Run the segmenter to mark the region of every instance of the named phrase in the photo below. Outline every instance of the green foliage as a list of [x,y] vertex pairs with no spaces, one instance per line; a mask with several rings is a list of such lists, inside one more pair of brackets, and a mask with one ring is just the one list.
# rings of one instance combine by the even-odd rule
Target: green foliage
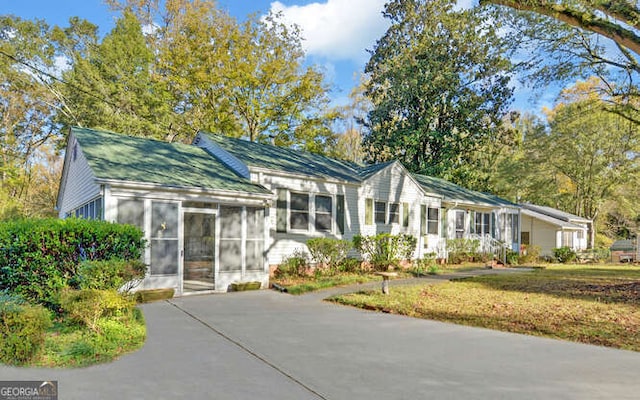
[[356,235],[353,239],[353,245],[355,249],[359,251],[363,258],[369,262],[376,271],[385,271],[394,266],[398,265],[399,261],[410,259],[414,252],[417,240],[414,236],[406,234],[394,235],[384,233],[373,236],[366,236]]
[[572,262],[576,260],[576,252],[569,247],[566,246],[562,247],[553,249],[553,255],[557,262],[562,263],[568,263]]
[[448,262],[454,264],[459,264],[463,262],[473,261],[478,254],[478,251],[480,247],[480,240],[475,239],[456,238],[458,239],[447,239]]
[[490,18],[482,8],[456,9],[454,0],[419,1],[415,0],[394,0],[386,4],[384,14],[391,24],[384,36],[377,42],[365,70],[370,76],[366,93],[372,101],[372,109],[368,116],[370,132],[365,138],[368,160],[375,161],[400,160],[410,171],[445,178],[474,187],[478,169],[475,164],[475,154],[489,141],[499,141],[501,118],[506,112],[512,92],[509,83],[511,66],[504,54],[505,44],[496,32],[500,28],[499,24],[487,23]]
[[506,254],[506,263],[509,265],[519,265],[521,262],[519,252],[511,250],[512,249],[507,249]]
[[343,240],[328,238],[315,238],[307,241],[307,245],[312,261],[318,263],[317,269],[327,269],[332,272],[336,272],[340,265],[346,258],[348,253],[351,248],[351,242]]
[[66,316],[72,320],[83,324],[93,331],[99,332],[98,322],[100,318],[107,317],[129,317],[135,304],[134,299],[129,296],[123,295],[114,290],[82,289],[84,290],[66,290],[61,293],[60,298],[60,305]]
[[420,259],[414,260],[413,264],[409,272],[419,277],[425,274],[435,275],[439,272],[439,268],[436,262],[437,253],[427,253]]
[[304,251],[300,250],[296,250],[293,254],[283,259],[281,263],[277,268],[274,274],[276,278],[296,276],[307,276],[308,256]]
[[70,284],[77,271],[77,267],[83,260],[108,260],[112,259],[139,260],[145,245],[142,232],[136,227],[92,220],[68,219],[25,219],[0,223],[0,286],[35,302],[41,303],[55,310],[57,305],[57,296],[62,289]]
[[541,250],[540,246],[535,246],[523,245],[523,250],[522,254],[519,259],[519,263],[525,265],[523,264],[535,263],[539,261]]
[[349,258],[344,259],[339,266],[339,270],[340,272],[351,273],[357,273],[362,272],[362,264],[361,260],[351,257],[347,257]]
[[29,361],[40,352],[45,340],[45,332],[51,325],[50,313],[43,307],[39,305],[30,305],[19,298],[5,293],[0,295],[0,362],[11,364],[20,364]]
[[71,280],[71,286],[81,289],[98,289],[103,290],[110,289],[117,290],[122,289],[123,292],[128,292],[137,286],[145,276],[148,267],[138,259],[130,260],[123,260],[113,259],[111,260],[105,260],[83,261],[77,268],[77,273]]

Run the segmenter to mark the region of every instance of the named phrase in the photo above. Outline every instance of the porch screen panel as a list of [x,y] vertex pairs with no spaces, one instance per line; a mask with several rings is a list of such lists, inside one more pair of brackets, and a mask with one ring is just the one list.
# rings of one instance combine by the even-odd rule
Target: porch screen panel
[[242,207],[224,206],[220,206],[220,231],[219,254],[219,259],[220,271],[227,272],[240,272],[242,269]]
[[173,275],[178,273],[178,255],[179,251],[178,240],[178,203],[152,202],[152,209],[151,250],[151,262],[150,271],[152,275]]
[[261,271],[264,269],[264,208],[253,208],[247,207],[246,212],[247,227],[246,240],[246,270]]
[[144,229],[144,201],[137,199],[117,199],[117,222],[121,224],[128,224],[133,225],[141,229]]
[[562,246],[564,247],[568,247],[573,248],[573,232],[571,231],[563,231],[562,234]]
[[344,234],[345,228],[345,195],[336,195],[336,221],[338,229],[340,234]]

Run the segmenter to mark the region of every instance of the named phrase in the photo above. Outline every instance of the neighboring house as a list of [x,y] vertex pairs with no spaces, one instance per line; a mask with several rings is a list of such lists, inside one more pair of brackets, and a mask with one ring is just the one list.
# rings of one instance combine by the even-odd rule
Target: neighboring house
[[310,238],[327,237],[350,240],[356,235],[374,235],[380,233],[409,234],[418,238],[413,257],[419,258],[430,252],[446,258],[446,240],[453,238],[479,239],[485,251],[493,252],[497,245],[517,249],[519,245],[519,207],[497,197],[465,189],[442,180],[409,173],[400,162],[391,162],[366,166],[299,151],[206,133],[198,133],[192,145],[175,144],[83,128],[72,128],[69,135],[57,206],[62,218],[70,216],[103,219],[142,227],[149,245],[143,258],[151,268],[143,284],[143,288],[174,287],[178,295],[205,290],[225,291],[235,281],[258,281],[267,286],[270,269],[298,250],[307,251],[306,243]]
[[611,258],[611,262],[637,262],[640,258],[640,238],[636,238],[636,240],[625,239],[621,239],[616,241],[610,246]]
[[442,179],[421,175],[413,175],[423,187],[443,196],[441,213],[442,217],[441,225],[442,237],[450,239],[456,238],[475,239],[480,242],[480,250],[486,253],[499,254],[503,248],[519,252],[520,222],[520,208],[515,204],[493,195],[467,189]]
[[554,248],[568,247],[576,251],[584,250],[587,248],[589,227],[591,220],[574,215],[554,208],[525,203],[521,204],[522,212],[521,241],[523,245],[539,246],[541,250],[541,255],[548,256],[552,256]]
[[178,294],[203,290],[226,290],[230,283],[236,281],[260,281],[265,287],[268,283],[269,273],[264,256],[268,233],[266,213],[273,197],[270,191],[236,174],[200,147],[132,137],[90,129],[72,128],[69,135],[57,205],[61,218],[71,216],[100,219],[136,225],[144,231],[148,246],[143,260],[151,267],[142,288],[174,287]]

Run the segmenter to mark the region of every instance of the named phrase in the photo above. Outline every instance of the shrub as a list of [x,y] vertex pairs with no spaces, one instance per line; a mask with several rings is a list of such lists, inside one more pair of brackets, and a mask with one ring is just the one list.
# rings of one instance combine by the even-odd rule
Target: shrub
[[519,260],[521,264],[535,263],[539,261],[541,250],[540,246],[522,245],[522,254]]
[[426,253],[422,258],[414,261],[410,272],[417,276],[421,276],[425,274],[436,274],[439,270],[438,266],[436,262],[437,253]]
[[147,266],[139,260],[118,260],[115,259],[106,261],[99,260],[95,261],[83,261],[77,268],[77,275],[71,279],[71,286],[80,289],[96,289],[105,290],[110,289],[117,290],[121,289],[126,293],[139,285],[145,276],[147,270]]
[[131,296],[124,296],[114,290],[82,289],[84,290],[67,290],[63,291],[60,297],[60,304],[63,310],[70,319],[83,324],[92,330],[98,332],[98,320],[103,317],[114,317],[129,316],[134,308],[135,302]]
[[0,295],[0,361],[11,364],[27,362],[39,353],[44,343],[46,330],[51,327],[51,321],[49,312],[43,307],[39,305],[31,305],[25,302],[17,296],[12,296],[5,293]]
[[307,241],[307,245],[312,260],[321,266],[329,269],[330,271],[335,272],[339,266],[346,258],[348,253],[352,246],[349,241],[327,238],[315,238]]
[[275,277],[294,276],[305,276],[308,263],[308,256],[304,251],[300,250],[295,250],[292,255],[284,259],[274,272]]
[[520,261],[520,257],[519,253],[510,249],[506,249],[506,263],[509,265],[518,265]]
[[473,261],[477,256],[481,241],[474,239],[455,238],[457,239],[448,239],[446,244],[448,253],[448,259],[449,263],[458,264],[468,261]]
[[69,284],[70,279],[75,276],[78,264],[85,260],[108,260],[112,259],[133,260],[140,259],[145,244],[141,230],[129,225],[120,225],[102,221],[73,219],[62,220],[56,219],[27,219],[0,223],[0,285],[35,302],[39,302],[56,311],[58,293]]
[[562,263],[568,263],[574,261],[576,258],[576,252],[569,247],[566,246],[562,247],[553,249],[553,255],[557,262]]
[[362,268],[361,266],[362,262],[358,259],[356,258],[350,257],[348,258],[347,258],[340,264],[339,269],[340,271],[350,273],[355,273],[362,272]]
[[417,242],[416,238],[410,235],[405,234],[399,235],[393,235],[384,233],[373,236],[364,236],[358,235],[354,236],[353,241],[354,246],[366,260],[370,262],[375,270],[380,271],[386,271],[392,266],[397,266],[399,261],[411,258]]

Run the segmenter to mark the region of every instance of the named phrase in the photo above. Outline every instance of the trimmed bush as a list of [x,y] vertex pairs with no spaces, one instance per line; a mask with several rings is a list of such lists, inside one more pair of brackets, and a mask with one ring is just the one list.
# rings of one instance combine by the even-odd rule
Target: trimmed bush
[[41,303],[53,310],[57,310],[57,296],[61,289],[69,285],[71,278],[77,274],[77,265],[86,260],[108,260],[112,259],[133,260],[140,259],[145,243],[142,232],[138,228],[128,225],[121,225],[102,221],[75,219],[27,219],[0,223],[0,286],[35,302]]
[[43,307],[39,305],[31,305],[25,302],[20,298],[6,294],[0,294],[0,361],[9,364],[19,364],[24,363],[30,360],[39,353],[44,343],[46,330],[52,326],[49,312]]
[[365,259],[371,263],[373,268],[378,271],[386,271],[392,266],[397,267],[400,260],[410,259],[417,243],[417,239],[411,235],[404,234],[398,235],[393,235],[384,233],[373,236],[366,236],[356,235],[353,239],[354,248],[356,248]]
[[300,250],[296,250],[292,255],[282,260],[282,262],[273,273],[276,278],[280,277],[291,276],[305,276],[307,271],[308,261],[308,256],[304,251]]
[[577,256],[575,251],[574,251],[569,247],[566,246],[562,247],[553,249],[553,255],[557,262],[562,263],[567,263],[575,261]]
[[448,239],[446,243],[448,254],[448,262],[454,264],[458,264],[465,262],[473,261],[478,254],[478,252],[480,245],[480,241],[475,239],[455,238],[457,239]]
[[63,291],[60,297],[60,304],[62,309],[70,319],[83,324],[92,330],[98,332],[98,322],[101,317],[113,317],[130,316],[135,304],[133,297],[128,296],[124,296],[114,290],[82,289],[84,290],[67,290]]
[[348,252],[352,247],[349,241],[327,238],[315,238],[307,241],[307,245],[312,260],[321,266],[328,269],[333,272],[337,270],[339,266],[347,257]]
[[76,276],[71,279],[71,286],[80,289],[95,289],[106,290],[110,289],[117,290],[122,289],[126,294],[139,285],[145,276],[147,270],[147,266],[139,260],[114,260],[104,261],[84,261],[78,266]]

